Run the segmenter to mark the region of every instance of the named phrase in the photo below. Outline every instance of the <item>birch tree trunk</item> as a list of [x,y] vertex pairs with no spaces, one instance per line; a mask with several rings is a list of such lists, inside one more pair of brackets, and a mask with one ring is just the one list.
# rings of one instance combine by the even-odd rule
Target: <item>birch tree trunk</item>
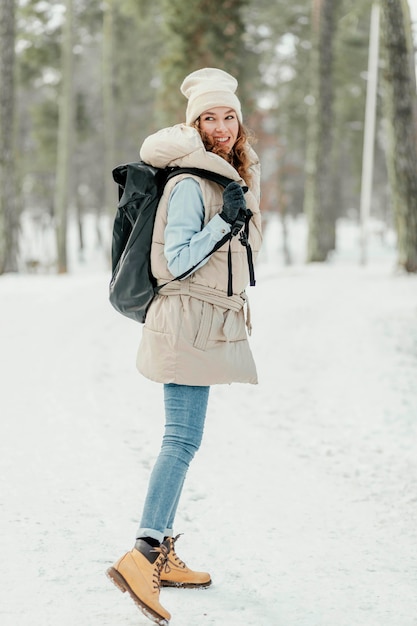
[[384,95],[388,134],[387,166],[391,191],[391,196],[397,233],[398,265],[408,272],[417,272],[417,108],[416,85],[410,14],[407,0],[381,0],[381,14],[383,50],[385,58],[384,85]]
[[338,0],[313,0],[312,25],[312,52],[311,56],[312,66],[311,71],[312,81],[308,125],[304,211],[307,217],[308,225],[307,262],[324,262],[335,245],[335,210],[333,198],[333,170],[332,166],[333,130],[333,42],[335,26],[335,16]]
[[66,273],[68,268],[67,249],[67,235],[68,207],[70,200],[71,176],[71,164],[73,149],[74,115],[73,58],[73,47],[74,43],[73,28],[73,0],[66,0],[65,4],[66,8],[62,45],[62,60],[61,64],[62,70],[62,77],[59,104],[59,117],[55,197],[54,207],[55,211],[57,244],[57,267],[58,273]]
[[15,54],[15,0],[1,0],[0,7],[0,274],[9,271],[18,271],[18,236],[19,220],[17,210],[15,175],[14,140],[15,83],[14,78]]

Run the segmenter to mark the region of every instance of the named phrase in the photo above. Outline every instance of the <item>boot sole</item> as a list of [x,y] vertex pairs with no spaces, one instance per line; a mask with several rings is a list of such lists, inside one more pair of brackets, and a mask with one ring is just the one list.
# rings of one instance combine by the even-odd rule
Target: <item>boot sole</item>
[[106,572],[107,576],[122,593],[128,592],[137,606],[146,617],[160,626],[169,626],[169,621],[144,603],[133,591],[125,579],[114,567],[110,567]]
[[161,580],[160,582],[160,586],[163,587],[177,588],[198,589],[205,589],[209,587],[212,583],[212,581],[211,580],[205,583],[185,583],[166,581]]

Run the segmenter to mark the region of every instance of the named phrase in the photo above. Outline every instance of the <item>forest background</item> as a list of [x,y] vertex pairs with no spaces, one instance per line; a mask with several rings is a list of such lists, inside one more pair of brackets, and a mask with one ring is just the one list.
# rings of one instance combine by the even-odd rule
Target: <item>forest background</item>
[[[183,121],[186,103],[178,88],[185,74],[204,66],[219,66],[237,77],[247,126],[254,131],[263,170],[262,207],[266,229],[270,216],[279,215],[284,236],[284,263],[291,263],[291,253],[285,245],[286,220],[303,215],[309,224],[305,261],[326,262],[337,248],[337,222],[342,218],[356,222],[362,233],[362,263],[366,260],[366,237],[370,214],[381,238],[391,229],[396,233],[398,267],[408,272],[417,272],[417,113],[413,15],[415,0],[301,0],[289,3],[282,0],[61,0],[2,0],[0,11],[0,272],[68,272],[68,223],[77,222],[79,255],[83,255],[86,219],[94,219],[96,245],[109,262],[109,231],[117,202],[117,191],[110,172],[119,163],[137,160],[142,139],[160,127]],[[372,145],[365,164],[363,154],[366,126],[367,94],[369,107],[371,21],[376,15],[378,52],[377,63],[378,77],[375,106],[376,121],[367,122]],[[372,173],[367,210],[363,213],[365,167]]]

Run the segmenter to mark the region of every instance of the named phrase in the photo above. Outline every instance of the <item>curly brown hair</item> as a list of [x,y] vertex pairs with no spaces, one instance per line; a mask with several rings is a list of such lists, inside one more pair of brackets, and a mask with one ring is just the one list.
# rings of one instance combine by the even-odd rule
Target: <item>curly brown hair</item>
[[207,151],[212,152],[222,157],[234,167],[247,185],[250,185],[252,177],[249,170],[251,163],[248,154],[247,145],[256,141],[253,133],[239,122],[239,129],[236,141],[230,152],[223,151],[221,146],[216,143],[213,138],[200,128],[200,118],[196,118],[198,119],[191,125],[198,130],[204,145]]

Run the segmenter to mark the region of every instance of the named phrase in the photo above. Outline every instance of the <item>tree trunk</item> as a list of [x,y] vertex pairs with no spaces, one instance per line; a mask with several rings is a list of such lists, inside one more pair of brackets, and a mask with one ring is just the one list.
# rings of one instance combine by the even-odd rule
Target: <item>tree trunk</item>
[[84,262],[85,260],[85,252],[84,229],[83,221],[84,211],[84,204],[82,194],[77,189],[76,198],[76,213],[77,219],[78,241],[78,257],[79,261]]
[[15,85],[14,77],[15,55],[15,5],[14,0],[1,0],[0,7],[0,274],[9,271],[17,271],[19,220],[17,210],[15,176],[14,139]]
[[66,273],[68,268],[67,251],[67,235],[68,207],[70,200],[71,176],[71,164],[73,149],[74,113],[73,62],[73,0],[66,0],[66,10],[62,44],[62,60],[61,65],[62,71],[61,90],[59,104],[59,118],[55,196],[55,213],[58,257],[57,264],[58,273]]
[[[115,125],[116,119],[115,115],[114,92],[114,0],[107,0],[104,6],[103,13],[103,39],[102,62],[102,89],[103,111],[104,133],[104,199],[105,211],[111,214],[114,212],[116,204],[117,188],[112,178],[112,171],[117,164],[115,162]],[[98,208],[98,222],[100,222],[101,211]]]
[[335,245],[335,209],[333,199],[333,170],[332,166],[333,130],[333,44],[335,16],[338,0],[313,0],[311,72],[312,77],[311,102],[309,112],[306,164],[306,176],[304,209],[309,225],[307,257],[307,262],[324,262]]
[[416,110],[417,104],[413,46],[412,45],[411,22],[407,0],[381,0],[383,47],[385,57],[384,94],[388,133],[387,165],[391,191],[391,196],[397,233],[398,265],[408,272],[417,272],[417,127]]

